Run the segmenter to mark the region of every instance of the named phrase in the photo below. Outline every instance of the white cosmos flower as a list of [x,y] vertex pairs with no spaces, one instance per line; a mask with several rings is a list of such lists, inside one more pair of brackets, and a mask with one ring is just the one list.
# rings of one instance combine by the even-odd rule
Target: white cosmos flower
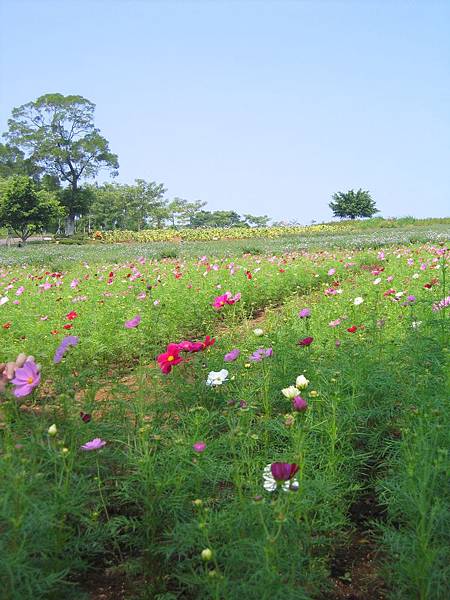
[[363,303],[364,301],[362,297],[357,297],[353,300],[353,304],[356,306],[357,306]]
[[419,274],[418,273],[414,273],[412,276],[412,279],[417,279],[419,278]]
[[218,372],[212,371],[208,374],[208,378],[207,379],[206,384],[210,386],[218,386],[225,382],[228,378],[228,374],[229,374],[228,370],[224,369],[222,369],[222,370]]
[[373,285],[377,285],[381,282],[381,278],[377,277],[379,278],[377,278],[373,281]]
[[[278,485],[279,485],[275,479],[272,474],[271,467],[271,462],[264,468],[263,475],[263,486],[266,491],[273,492],[277,489]],[[297,491],[299,487],[298,479],[293,479],[283,482],[279,482],[282,490],[286,492],[291,491]]]
[[5,296],[0,298],[0,306],[1,306],[7,303],[9,300],[8,296]]
[[412,323],[412,327],[413,329],[417,329],[422,323],[422,321],[415,321],[413,322]]
[[298,376],[296,380],[296,388],[301,389],[306,389],[309,383],[309,381],[303,374],[299,376]]
[[282,393],[286,398],[291,399],[296,398],[294,397],[298,396],[298,391],[297,387],[293,386],[289,386],[289,387],[282,389]]

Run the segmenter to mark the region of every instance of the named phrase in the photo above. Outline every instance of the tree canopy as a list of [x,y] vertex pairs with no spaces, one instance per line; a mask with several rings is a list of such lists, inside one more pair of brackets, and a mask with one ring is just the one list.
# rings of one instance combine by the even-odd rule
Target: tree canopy
[[371,217],[378,212],[374,201],[371,197],[370,193],[360,188],[356,192],[352,189],[347,192],[338,192],[333,195],[333,201],[330,202],[329,205],[335,217],[354,219],[358,217]]
[[57,93],[43,95],[36,100],[13,109],[12,116],[8,121],[9,131],[4,135],[10,147],[19,149],[35,164],[44,170],[46,174],[56,177],[61,183],[66,183],[71,190],[71,194],[66,196],[68,213],[67,233],[72,233],[77,207],[80,202],[78,195],[81,180],[96,176],[100,169],[105,168],[116,174],[118,167],[118,157],[110,151],[108,142],[94,125],[95,104],[81,96],[71,95],[66,96]]
[[16,175],[7,179],[0,187],[0,226],[5,226],[11,229],[25,242],[32,234],[45,228],[53,221],[64,215],[64,211],[54,193],[43,189],[39,190],[35,182],[29,177]]

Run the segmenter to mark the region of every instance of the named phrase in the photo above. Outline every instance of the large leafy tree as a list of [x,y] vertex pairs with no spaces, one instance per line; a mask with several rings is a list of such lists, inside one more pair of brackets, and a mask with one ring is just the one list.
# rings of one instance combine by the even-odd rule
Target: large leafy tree
[[25,158],[25,153],[18,148],[5,144],[0,143],[0,177],[6,178],[16,175],[23,175],[32,177],[37,180],[42,171],[42,169],[32,162],[31,158]]
[[9,130],[5,135],[8,145],[23,151],[32,162],[42,168],[46,174],[57,178],[62,183],[66,183],[70,191],[61,198],[67,209],[66,233],[71,235],[74,231],[75,218],[81,209],[85,209],[83,202],[87,197],[79,199],[79,191],[82,179],[93,177],[104,167],[116,174],[118,167],[118,157],[110,151],[108,142],[94,125],[95,104],[81,96],[71,95],[66,96],[56,93],[43,95],[36,100],[13,109],[12,116],[8,121]]
[[333,195],[333,201],[330,202],[329,205],[335,217],[354,219],[358,217],[372,217],[375,213],[379,212],[375,205],[374,201],[371,197],[369,191],[359,189],[355,192],[353,189],[346,192],[338,192]]
[[42,230],[64,214],[64,209],[60,204],[55,194],[43,189],[39,190],[36,184],[31,178],[24,176],[14,176],[7,179],[5,183],[0,187],[0,226],[5,226],[11,229],[25,242],[34,233]]

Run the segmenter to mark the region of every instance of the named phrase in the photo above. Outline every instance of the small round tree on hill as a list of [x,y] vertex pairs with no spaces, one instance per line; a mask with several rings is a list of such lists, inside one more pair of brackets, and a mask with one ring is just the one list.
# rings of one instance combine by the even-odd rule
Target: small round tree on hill
[[375,205],[374,201],[371,197],[370,193],[360,188],[356,192],[352,189],[347,192],[338,192],[333,195],[333,201],[329,202],[329,206],[333,212],[335,217],[354,219],[358,217],[372,217],[375,213],[379,212]]
[[54,220],[64,215],[64,211],[54,194],[45,190],[38,190],[34,180],[25,176],[15,176],[6,180],[5,184],[1,187],[0,202],[0,226],[5,226],[11,229],[25,242],[32,234],[45,228]]

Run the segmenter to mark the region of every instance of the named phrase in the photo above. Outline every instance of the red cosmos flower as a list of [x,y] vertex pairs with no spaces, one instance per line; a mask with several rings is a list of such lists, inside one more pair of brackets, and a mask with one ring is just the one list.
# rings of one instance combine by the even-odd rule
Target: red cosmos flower
[[396,289],[391,288],[389,289],[385,292],[384,293],[383,295],[386,297],[392,295],[396,293],[395,290]]
[[5,323],[4,323],[2,327],[4,328],[2,329],[9,329],[11,327],[12,323],[11,322],[7,322]]
[[347,328],[347,331],[351,333],[353,333],[357,331],[357,326],[354,325],[349,328]]
[[66,319],[71,320],[73,320],[78,317],[78,315],[76,311],[71,311],[66,315]]
[[285,269],[281,268],[279,270],[280,273],[284,273],[285,271]]
[[173,366],[180,363],[183,359],[179,355],[180,349],[178,344],[170,343],[167,347],[166,352],[161,354],[157,357],[157,361],[163,374],[167,374],[171,371]]
[[298,345],[306,347],[310,345],[313,342],[314,338],[312,337],[306,337],[305,339],[299,340]]
[[203,349],[207,349],[206,348],[214,345],[216,340],[214,339],[216,338],[211,338],[208,334],[205,338],[204,342],[202,342],[203,346]]
[[175,274],[175,279],[180,279],[182,277],[182,273],[178,272],[176,273]]
[[111,271],[109,274],[109,278],[113,278],[114,276],[114,272]]
[[246,277],[250,280],[252,279],[252,275],[251,272],[247,270],[246,273]]
[[71,324],[65,324],[63,327],[63,329],[68,330],[72,328],[74,326]]

